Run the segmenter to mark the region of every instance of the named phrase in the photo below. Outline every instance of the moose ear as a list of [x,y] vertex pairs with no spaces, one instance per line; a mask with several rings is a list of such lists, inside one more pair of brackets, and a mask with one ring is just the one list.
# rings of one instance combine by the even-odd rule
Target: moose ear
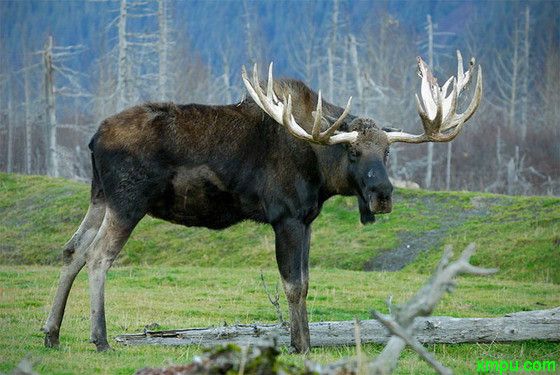
[[398,129],[389,127],[383,127],[382,130],[386,132],[400,132],[404,131],[402,129]]

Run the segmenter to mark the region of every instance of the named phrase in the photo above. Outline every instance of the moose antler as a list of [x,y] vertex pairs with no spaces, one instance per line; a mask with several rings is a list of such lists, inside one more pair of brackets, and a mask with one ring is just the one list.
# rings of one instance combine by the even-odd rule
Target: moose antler
[[292,102],[291,95],[280,101],[274,92],[272,71],[273,63],[270,63],[268,73],[267,92],[265,96],[260,84],[258,76],[257,64],[254,65],[252,81],[249,80],[245,66],[242,67],[242,79],[250,95],[259,107],[274,119],[278,123],[284,125],[289,132],[297,138],[305,140],[313,143],[325,145],[332,145],[340,143],[350,143],[355,142],[358,136],[358,132],[345,132],[334,134],[343,123],[344,118],[348,115],[351,103],[351,96],[349,99],[345,109],[339,118],[323,132],[321,132],[321,124],[323,120],[322,111],[322,97],[319,90],[316,110],[313,115],[314,117],[314,122],[311,135],[299,125],[292,114]]
[[[428,65],[418,56],[419,75],[422,79],[421,88],[422,103],[416,94],[417,108],[424,130],[424,134],[416,135],[403,132],[392,132],[386,133],[390,143],[400,142],[411,143],[436,142],[448,142],[454,139],[460,132],[463,126],[470,118],[478,108],[482,95],[482,70],[480,65],[478,69],[477,81],[473,98],[468,107],[463,113],[457,113],[458,97],[466,87],[472,78],[475,61],[474,57],[470,60],[467,72],[463,73],[463,63],[461,53],[457,50],[458,68],[457,77],[452,77],[447,80],[444,85],[440,88]],[[454,83],[451,92],[448,96],[447,94],[450,83]]]

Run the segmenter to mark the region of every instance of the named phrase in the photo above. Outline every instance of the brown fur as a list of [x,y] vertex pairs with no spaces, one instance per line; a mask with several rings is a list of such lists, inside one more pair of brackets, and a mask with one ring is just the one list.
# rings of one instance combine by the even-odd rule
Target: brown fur
[[[374,213],[389,211],[392,188],[385,171],[384,156],[388,146],[387,137],[370,120],[348,115],[340,130],[356,130],[359,134],[356,143],[327,146],[312,144],[294,137],[283,127],[263,112],[251,98],[236,104],[220,106],[191,104],[149,103],[130,108],[105,120],[91,141],[93,176],[90,208],[80,227],[64,250],[64,265],[52,310],[45,324],[45,345],[56,347],[67,298],[74,279],[83,266],[88,263],[91,300],[92,340],[100,351],[108,349],[104,308],[104,288],[107,271],[137,224],[146,214],[183,225],[222,229],[244,220],[250,220],[270,224],[274,229],[276,241],[276,258],[288,301],[291,318],[292,346],[299,352],[308,351],[309,345],[306,300],[308,285],[308,261],[312,221],[319,215],[324,201],[337,194],[358,196],[362,223],[374,222]],[[276,82],[275,91],[280,98],[292,95],[294,117],[303,128],[310,132],[314,122],[312,114],[317,104],[317,95],[300,81],[285,80]],[[338,118],[344,109],[323,102],[324,127],[329,126],[330,117]]]

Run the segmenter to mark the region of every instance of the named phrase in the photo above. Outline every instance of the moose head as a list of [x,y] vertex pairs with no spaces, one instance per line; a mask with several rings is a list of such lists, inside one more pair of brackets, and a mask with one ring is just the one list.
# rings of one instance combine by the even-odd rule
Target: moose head
[[[324,106],[320,90],[317,96],[316,108],[311,114],[313,121],[309,125],[304,121],[297,121],[293,113],[292,95],[289,93],[280,100],[276,93],[278,89],[275,85],[272,73],[273,63],[269,66],[266,93],[259,81],[256,63],[251,79],[243,66],[242,75],[243,81],[250,95],[257,105],[277,122],[285,127],[295,137],[321,146],[345,145],[346,152],[341,163],[345,168],[346,182],[358,198],[361,222],[365,224],[375,221],[375,214],[388,213],[392,210],[392,195],[393,187],[388,177],[386,166],[390,145],[397,142],[412,143],[437,142],[448,142],[457,137],[466,122],[478,108],[482,95],[482,71],[479,66],[476,86],[472,100],[464,112],[458,114],[458,98],[472,79],[475,62],[474,57],[470,60],[468,70],[464,71],[461,53],[457,51],[458,67],[457,76],[450,77],[443,85],[439,86],[428,65],[418,56],[418,74],[421,79],[421,88],[420,97],[416,95],[417,109],[425,132],[419,135],[410,134],[397,129],[380,128],[370,119],[350,115],[351,96],[344,110],[328,103]],[[333,112],[338,112],[338,117],[332,117]]]

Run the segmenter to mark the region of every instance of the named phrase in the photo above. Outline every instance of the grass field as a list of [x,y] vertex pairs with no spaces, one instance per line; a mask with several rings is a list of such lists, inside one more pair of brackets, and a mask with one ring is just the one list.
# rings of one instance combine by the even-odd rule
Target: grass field
[[[337,198],[329,201],[314,227],[311,255],[312,268],[308,306],[311,321],[368,318],[368,311],[373,308],[385,311],[384,301],[390,293],[396,302],[404,301],[425,281],[441,253],[442,243],[452,243],[459,250],[473,239],[480,247],[472,263],[501,268],[499,274],[490,278],[462,277],[457,291],[444,299],[435,314],[461,317],[500,316],[507,312],[548,308],[560,305],[560,199],[539,197],[513,197],[471,193],[441,193],[401,190],[396,193],[394,212],[365,227],[360,225],[355,199]],[[71,295],[61,335],[61,350],[43,349],[40,328],[47,314],[56,286],[61,247],[76,228],[87,207],[89,188],[85,185],[61,179],[0,174],[0,372],[7,372],[27,355],[37,363],[35,368],[42,374],[53,373],[85,374],[89,373],[128,374],[141,367],[186,363],[202,350],[198,347],[124,347],[113,343],[114,351],[98,354],[89,342],[89,306],[85,273],[80,274]],[[244,223],[220,232],[196,228],[184,228],[148,218],[140,224],[122,253],[117,265],[109,273],[106,302],[109,336],[142,331],[145,325],[157,323],[163,328],[182,328],[236,323],[273,322],[276,315],[260,284],[260,270],[272,285],[278,280],[274,259],[272,231],[266,226]],[[434,345],[429,347],[441,361],[460,373],[474,373],[477,359],[536,360],[560,360],[560,343],[527,342],[518,344]],[[398,246],[425,246],[427,251],[418,254],[417,259],[398,272],[363,272],[365,265],[372,259]],[[333,361],[355,353],[352,347],[313,349],[308,358],[320,362]],[[402,358],[398,373],[431,373],[430,369],[408,350]],[[280,360],[301,365],[305,358],[283,352]],[[365,351],[372,356],[382,348],[378,345],[367,345]],[[286,302],[282,297],[281,303],[287,317]]]

